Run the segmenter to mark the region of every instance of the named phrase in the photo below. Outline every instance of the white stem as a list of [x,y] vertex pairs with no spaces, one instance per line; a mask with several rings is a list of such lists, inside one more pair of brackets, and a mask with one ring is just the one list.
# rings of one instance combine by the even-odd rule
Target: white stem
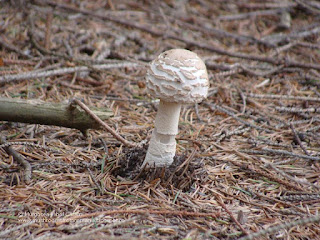
[[160,100],[157,114],[155,122],[155,128],[153,131],[146,156],[142,167],[146,164],[152,167],[159,167],[170,166],[173,161],[174,155],[175,157],[176,145],[175,137],[178,132],[178,127],[181,104],[179,103],[171,103]]

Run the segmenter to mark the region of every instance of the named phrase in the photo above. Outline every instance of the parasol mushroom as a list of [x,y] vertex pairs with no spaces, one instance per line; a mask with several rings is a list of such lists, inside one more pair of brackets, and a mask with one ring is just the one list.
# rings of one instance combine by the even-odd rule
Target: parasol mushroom
[[176,150],[176,142],[175,138],[178,133],[178,127],[181,104],[189,104],[201,102],[207,96],[209,85],[208,76],[205,64],[195,53],[184,49],[173,49],[162,53],[156,59],[152,61],[146,75],[147,87],[152,95],[160,99],[158,110],[155,121],[155,127],[153,131],[146,156],[142,167],[147,164],[152,167],[166,167],[170,166],[174,158]]

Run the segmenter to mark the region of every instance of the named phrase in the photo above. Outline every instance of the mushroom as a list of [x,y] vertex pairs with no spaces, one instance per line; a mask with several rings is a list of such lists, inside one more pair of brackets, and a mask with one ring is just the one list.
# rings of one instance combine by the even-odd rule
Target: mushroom
[[160,99],[158,110],[155,121],[155,127],[153,131],[146,156],[142,166],[143,167],[147,164],[151,167],[166,167],[170,166],[174,159],[176,148],[176,142],[175,137],[178,133],[178,127],[181,105],[201,102],[207,96],[209,85],[208,76],[205,64],[195,53],[184,49],[174,49],[161,53],[156,59],[152,61],[146,75],[147,87],[152,95]]

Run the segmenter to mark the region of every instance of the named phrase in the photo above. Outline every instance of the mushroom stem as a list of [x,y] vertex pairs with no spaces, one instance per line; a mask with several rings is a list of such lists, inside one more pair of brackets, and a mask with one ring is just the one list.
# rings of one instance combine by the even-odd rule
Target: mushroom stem
[[170,166],[173,161],[174,155],[175,157],[176,145],[175,137],[178,132],[178,127],[181,104],[179,103],[173,103],[167,102],[160,100],[157,114],[155,122],[155,128],[153,131],[146,156],[146,157],[142,166],[143,167],[147,164],[152,167],[159,167]]

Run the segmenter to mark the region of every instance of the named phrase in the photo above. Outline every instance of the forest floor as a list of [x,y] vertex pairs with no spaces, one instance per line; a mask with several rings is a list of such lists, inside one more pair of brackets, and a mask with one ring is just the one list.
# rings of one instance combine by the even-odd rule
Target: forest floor
[[[6,138],[7,145],[0,145],[0,239],[250,239],[320,239],[320,33],[320,4],[316,1],[297,0],[279,1],[198,0],[134,1],[125,0],[91,1],[11,0],[0,2],[0,98],[35,99],[53,103],[68,102],[72,99],[78,99],[88,106],[112,110],[113,116],[104,121],[122,137],[144,147],[131,147],[120,142],[103,128],[88,130],[85,134],[75,129],[49,125],[30,124],[0,121],[0,136]],[[176,162],[171,168],[140,174],[138,168],[144,158],[153,127],[158,102],[149,95],[145,82],[145,76],[148,64],[162,52],[174,48],[184,48],[195,52],[206,62],[210,81],[209,97],[200,104],[183,106],[180,117]],[[11,152],[20,154],[22,164],[17,162]]]

